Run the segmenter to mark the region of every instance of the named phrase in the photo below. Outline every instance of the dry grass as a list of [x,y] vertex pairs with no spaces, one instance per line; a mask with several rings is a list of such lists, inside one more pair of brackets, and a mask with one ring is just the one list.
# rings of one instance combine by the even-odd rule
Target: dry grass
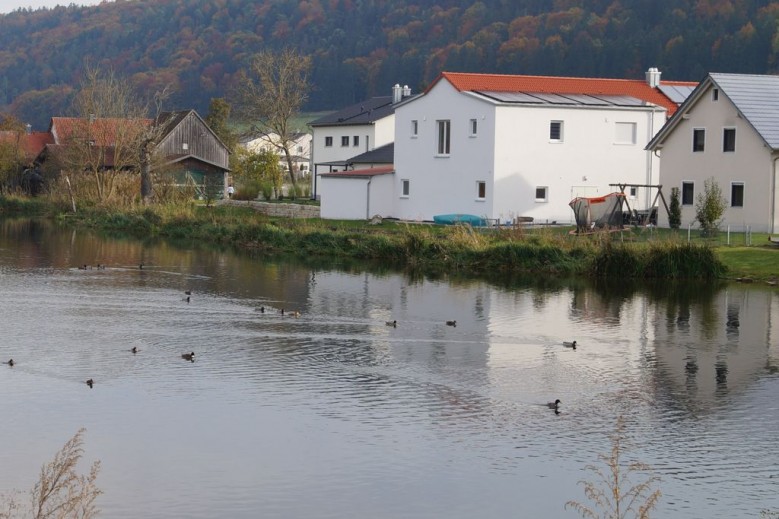
[[[626,464],[622,461],[625,437],[625,422],[623,417],[619,415],[611,440],[612,449],[608,455],[602,454],[598,457],[604,466],[589,465],[585,468],[594,475],[594,480],[587,480],[579,482],[584,486],[585,495],[594,505],[594,509],[577,501],[568,501],[565,505],[566,509],[571,508],[577,511],[582,517],[594,519],[626,519],[631,516],[640,519],[648,519],[650,513],[655,507],[661,495],[660,490],[654,488],[661,478],[651,474],[651,469],[648,465],[636,461]],[[650,473],[643,481],[634,484],[631,478],[642,473]]]
[[100,467],[99,460],[93,463],[88,474],[80,476],[75,469],[83,454],[83,435],[86,430],[82,428],[68,441],[49,463],[42,466],[38,481],[30,492],[30,503],[24,503],[21,498],[22,494],[18,491],[0,500],[0,519],[9,519],[27,517],[35,519],[90,519],[96,517],[99,512],[94,502],[102,492],[95,483]]

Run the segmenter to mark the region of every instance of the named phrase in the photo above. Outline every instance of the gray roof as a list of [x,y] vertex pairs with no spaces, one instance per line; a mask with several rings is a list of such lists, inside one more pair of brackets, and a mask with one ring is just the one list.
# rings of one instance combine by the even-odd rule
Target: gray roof
[[371,124],[387,116],[394,114],[394,108],[391,95],[390,96],[376,97],[370,99],[343,109],[315,120],[309,123],[310,127],[325,126],[341,126]]
[[643,100],[630,96],[607,95],[541,93],[484,91],[473,91],[479,94],[502,103],[544,105],[591,106],[619,106],[623,107],[644,106],[645,102]]
[[661,83],[658,87],[659,90],[676,104],[682,104],[690,95],[695,88],[695,86]]
[[715,73],[711,73],[710,77],[718,88],[730,99],[739,111],[761,136],[772,149],[779,149],[779,76],[771,75],[758,75]]
[[393,142],[363,153],[355,156],[345,161],[350,164],[394,164],[394,142]]

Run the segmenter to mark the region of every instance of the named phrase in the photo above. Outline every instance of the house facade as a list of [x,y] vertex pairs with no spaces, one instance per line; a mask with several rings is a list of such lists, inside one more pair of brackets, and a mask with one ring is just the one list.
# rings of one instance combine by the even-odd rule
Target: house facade
[[393,142],[395,134],[394,106],[411,95],[411,89],[395,85],[391,96],[375,97],[363,102],[358,103],[315,120],[309,123],[312,133],[311,158],[312,184],[312,193],[319,199],[319,174],[337,172],[347,169],[348,160],[355,156]]
[[[662,159],[661,173],[667,196],[673,186],[679,189],[683,228],[695,223],[695,204],[699,195],[704,192],[704,181],[714,178],[728,203],[721,225],[732,230],[775,233],[779,231],[777,176],[779,151],[779,76],[711,73],[698,86],[647,147]],[[658,225],[668,226],[668,215],[660,214]]]
[[[308,174],[311,160],[311,155],[312,135],[309,133],[298,132],[292,135],[292,143],[290,150],[292,157],[293,167],[299,173]],[[248,139],[241,143],[248,151],[255,152],[264,152],[271,151],[279,157],[279,165],[284,171],[288,171],[288,165],[283,151],[278,144],[280,141],[278,134],[269,134]]]
[[[431,220],[435,215],[457,213],[478,215],[507,224],[520,218],[532,218],[537,222],[571,223],[575,219],[568,203],[577,196],[602,196],[618,189],[609,184],[655,185],[659,183],[659,160],[644,147],[679,105],[674,101],[693,89],[694,83],[666,83],[667,93],[660,89],[659,71],[650,68],[646,81],[477,74],[442,73],[424,94],[396,106],[394,217],[407,220]],[[652,202],[650,188],[637,187],[625,193],[632,199],[632,207],[646,206]]]

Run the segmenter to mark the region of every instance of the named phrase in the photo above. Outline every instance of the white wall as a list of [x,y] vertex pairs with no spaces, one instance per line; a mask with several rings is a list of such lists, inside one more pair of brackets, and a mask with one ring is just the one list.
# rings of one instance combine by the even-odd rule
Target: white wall
[[[568,204],[576,196],[603,196],[619,189],[608,185],[618,183],[659,184],[659,162],[643,149],[665,120],[665,111],[648,107],[634,108],[596,109],[587,107],[565,108],[546,106],[533,107],[501,106],[496,108],[495,217],[505,221],[517,216],[533,216],[536,222],[552,221],[573,223],[574,215]],[[635,124],[635,139],[634,143],[616,142],[616,123]],[[649,189],[640,188],[636,199],[628,200],[632,208],[645,209],[651,202]],[[548,136],[551,121],[562,121],[562,142],[551,142]],[[536,187],[547,187],[547,201],[536,201]]]
[[[576,107],[497,106],[467,93],[459,93],[445,80],[441,80],[429,93],[396,108],[395,154],[396,216],[402,219],[430,221],[435,214],[468,213],[508,221],[517,216],[532,216],[537,221],[573,222],[573,213],[568,204],[575,196],[600,196],[616,190],[609,183],[657,184],[659,176],[659,161],[643,148],[665,120],[665,110],[653,107],[637,107],[613,109]],[[451,152],[449,157],[436,157],[437,133],[436,120],[451,119]],[[618,122],[636,124],[635,144],[616,143],[614,124]],[[563,122],[563,143],[550,143],[549,127],[552,120]],[[642,209],[648,206],[650,193],[644,189],[630,205]],[[547,202],[536,202],[536,189],[539,185],[548,187]],[[476,200],[478,180],[487,181],[486,199]],[[410,179],[410,196],[401,197],[401,181]],[[469,135],[470,119],[477,119],[478,131],[475,137]],[[418,136],[412,137],[412,120],[418,121]]]
[[322,199],[322,203],[320,207],[320,217],[325,219],[365,220],[376,215],[384,217],[391,216],[394,196],[393,174],[385,174],[366,177],[342,177],[324,176],[320,177],[319,189]]
[[[488,103],[460,94],[447,81],[440,81],[431,92],[395,109],[395,170],[396,216],[401,219],[416,220],[432,220],[433,215],[455,213],[472,214],[486,216],[492,216],[493,185],[492,180],[493,166],[492,157],[494,126],[494,110]],[[437,120],[451,120],[450,153],[448,157],[437,156]],[[486,200],[477,200],[477,183],[480,179],[486,182]],[[402,197],[401,183],[404,178],[410,180],[410,192],[408,197]],[[475,137],[469,136],[469,119],[477,119],[478,131]],[[417,120],[418,132],[416,136],[412,135],[412,120]]]
[[[682,227],[686,228],[695,218],[695,199],[703,192],[705,180],[714,176],[730,206],[731,182],[744,182],[744,207],[728,207],[724,215],[723,227],[729,225],[731,229],[741,231],[748,224],[754,232],[775,232],[779,227],[779,222],[772,221],[771,212],[776,194],[773,189],[774,167],[770,151],[750,124],[739,116],[735,107],[721,90],[717,101],[713,101],[710,86],[689,111],[689,118],[682,120],[666,138],[660,153],[662,162],[661,175],[666,197],[670,204],[671,187],[681,188],[684,181],[694,181],[694,204],[682,206]],[[735,152],[723,152],[723,128],[736,128]],[[705,144],[703,152],[692,152],[693,131],[696,127],[705,129]],[[658,224],[662,226],[668,226],[668,217],[661,212]]]

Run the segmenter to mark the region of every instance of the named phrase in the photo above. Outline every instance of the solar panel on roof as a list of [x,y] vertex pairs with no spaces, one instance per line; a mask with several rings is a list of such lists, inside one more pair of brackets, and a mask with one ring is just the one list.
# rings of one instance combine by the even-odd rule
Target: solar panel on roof
[[606,106],[610,104],[602,99],[597,98],[590,95],[582,94],[562,94],[563,96],[576,102],[579,104],[591,106]]
[[502,102],[517,103],[540,103],[540,99],[531,95],[519,92],[499,92],[483,91],[478,93]]
[[548,103],[558,105],[565,105],[580,104],[571,99],[558,94],[550,93],[532,93],[533,96],[538,98]]
[[645,102],[643,100],[630,96],[604,95],[599,95],[595,96],[592,96],[616,106],[644,106]]
[[696,88],[692,86],[674,85],[665,85],[661,84],[658,88],[662,91],[661,92],[674,102],[674,103],[679,104],[683,103],[693,90]]

